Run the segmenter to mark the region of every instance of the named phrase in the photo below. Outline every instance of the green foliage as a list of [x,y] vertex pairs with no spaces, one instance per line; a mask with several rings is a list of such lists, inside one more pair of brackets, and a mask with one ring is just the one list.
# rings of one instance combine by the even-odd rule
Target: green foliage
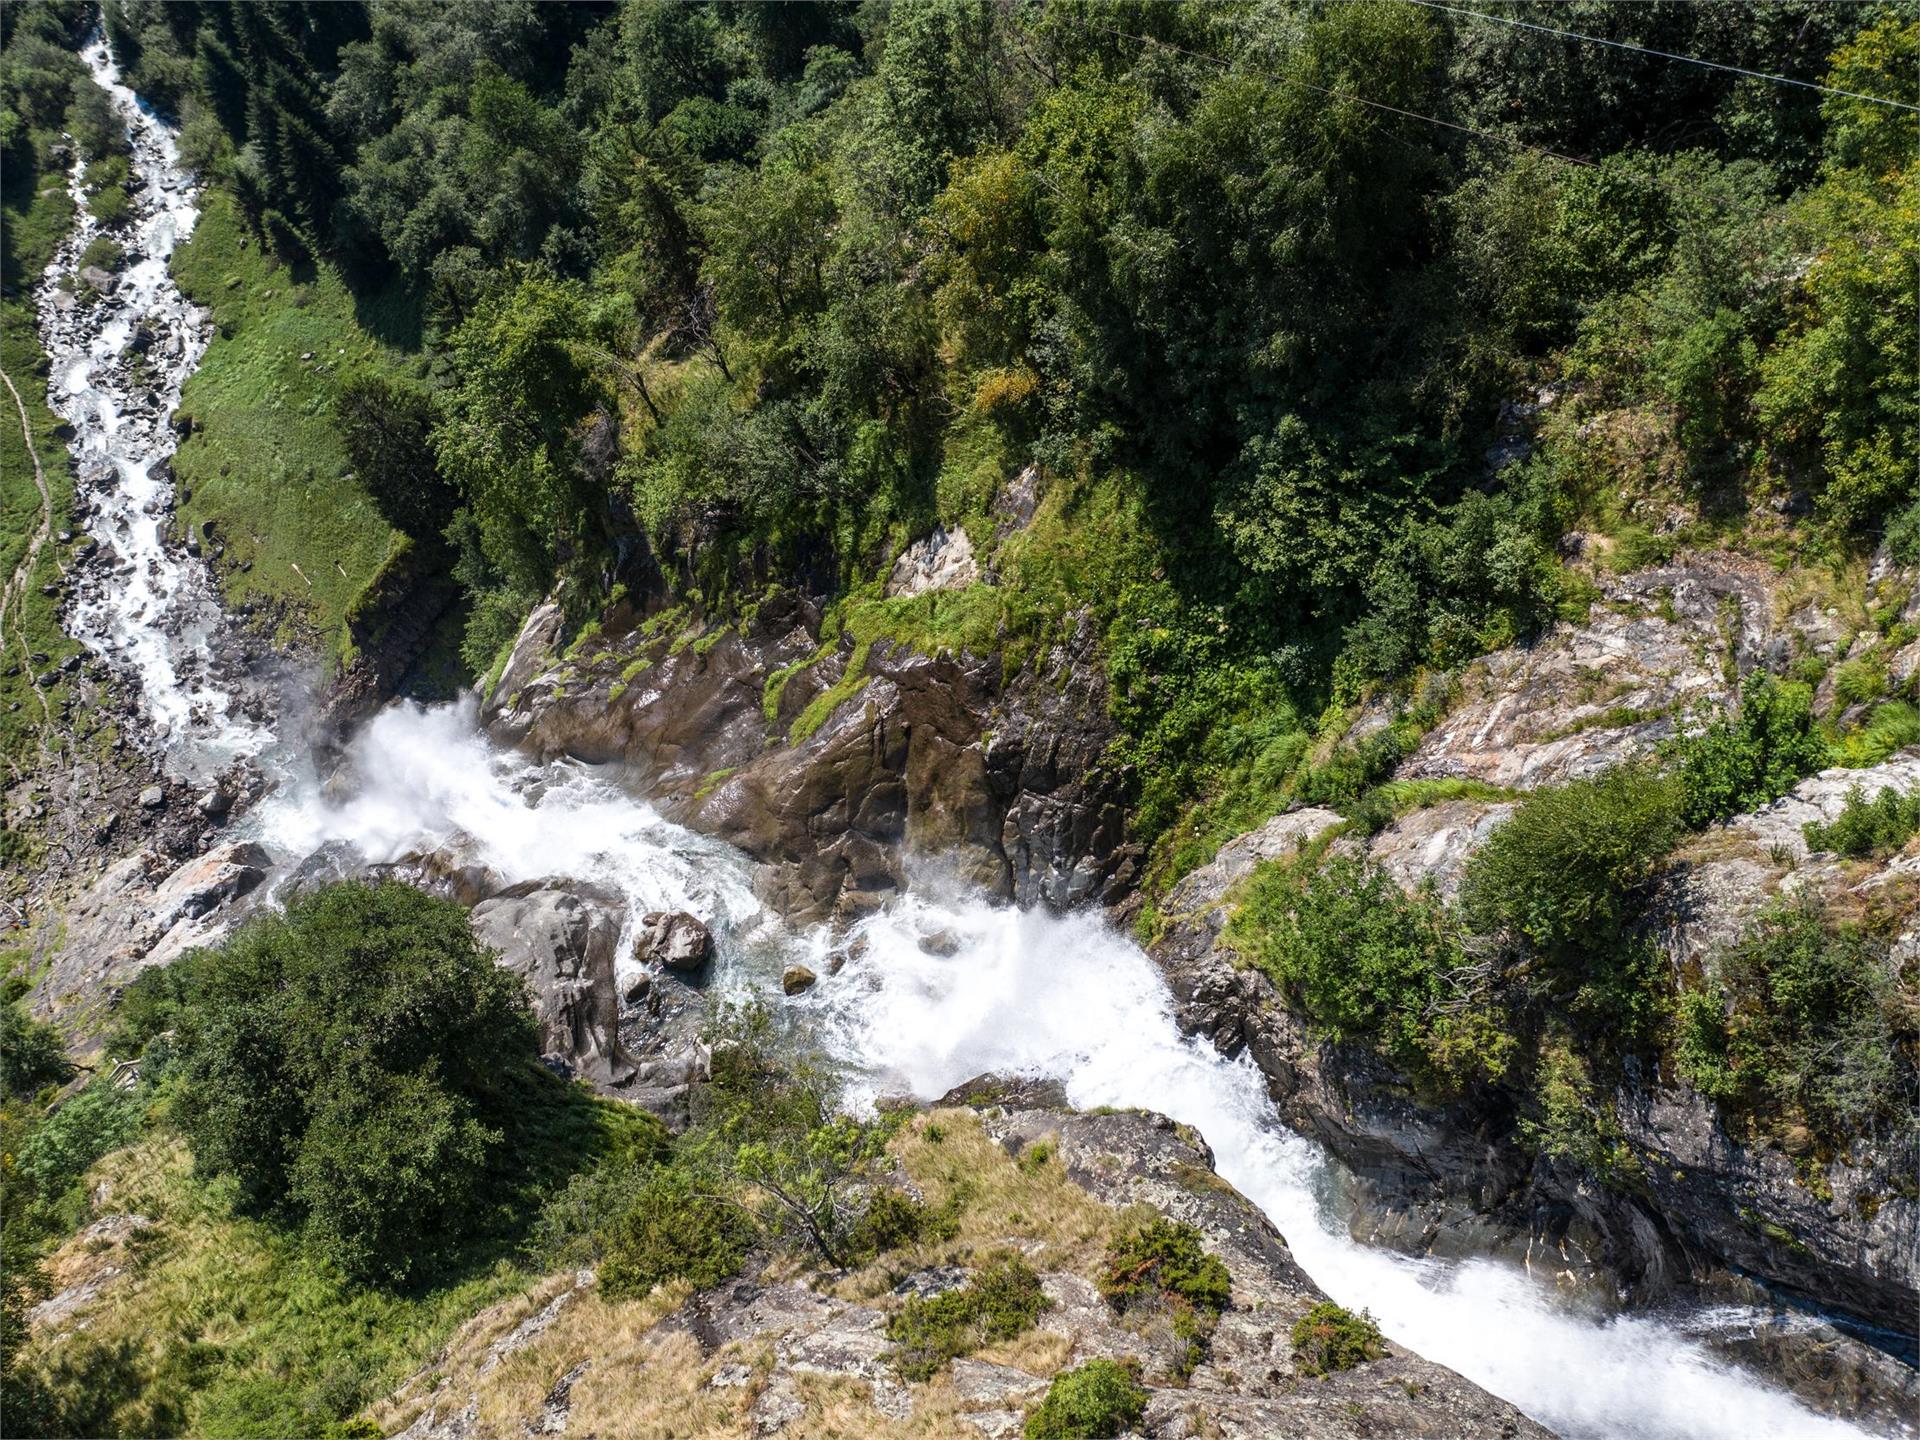
[[[1826,101],[1827,154],[1822,183],[1796,200],[1791,216],[1799,252],[1813,257],[1794,287],[1790,318],[1777,344],[1761,359],[1756,408],[1774,465],[1809,471],[1819,482],[1818,507],[1837,529],[1870,534],[1912,499],[1920,409],[1915,360],[1898,316],[1920,248],[1920,170],[1913,162],[1920,137],[1913,114],[1837,95]],[[1838,90],[1915,97],[1914,64],[1920,55],[1920,22],[1888,10],[1833,54],[1828,83]]]
[[285,913],[256,918],[217,951],[185,959],[185,1000],[178,1010],[177,1079],[194,1100],[178,1114],[202,1173],[233,1175],[245,1204],[301,1221],[307,1245],[355,1279],[405,1282],[474,1220],[513,1100],[507,1077],[534,1062],[534,1030],[520,983],[474,941],[461,908],[399,884],[335,886],[292,901]]
[[1506,934],[1576,975],[1610,955],[1634,912],[1635,900],[1680,833],[1674,786],[1646,766],[1623,764],[1594,779],[1533,791],[1470,859],[1462,890],[1463,918],[1480,934]]
[[1903,794],[1892,785],[1881,788],[1870,801],[1860,786],[1849,787],[1841,813],[1830,823],[1812,822],[1803,827],[1803,835],[1810,850],[1829,851],[1854,859],[1887,856],[1903,848],[1916,831],[1920,831],[1920,791]]
[[1880,764],[1902,750],[1920,743],[1920,709],[1905,701],[1888,701],[1875,707],[1863,725],[1842,734],[1837,745],[1838,763],[1850,766],[1868,766]]
[[1098,1358],[1056,1375],[1040,1405],[1027,1417],[1023,1432],[1026,1440],[1108,1440],[1132,1429],[1144,1415],[1148,1394],[1133,1363]]
[[1107,1249],[1100,1285],[1102,1295],[1119,1310],[1147,1296],[1163,1296],[1177,1299],[1195,1308],[1217,1314],[1230,1305],[1232,1280],[1224,1263],[1203,1250],[1201,1234],[1193,1226],[1158,1216],[1116,1238]]
[[1805,896],[1765,912],[1748,935],[1716,960],[1714,979],[1705,987],[1684,991],[1676,1004],[1675,1051],[1682,1073],[1700,1090],[1732,1111],[1777,1132],[1799,1124],[1834,1151],[1859,1134],[1896,1139],[1911,1133],[1920,1092],[1912,1058],[1916,1036],[1911,1004],[1898,993],[1886,939],[1860,924],[1827,916],[1815,901]]
[[1491,975],[1469,959],[1456,918],[1430,894],[1406,894],[1387,874],[1348,857],[1334,857],[1325,866],[1270,864],[1256,871],[1226,932],[1229,945],[1273,979],[1290,1001],[1330,1037],[1371,1043],[1437,1090],[1448,1091],[1504,1076],[1515,1044],[1491,993]]
[[331,402],[342,442],[356,476],[391,525],[416,539],[437,540],[451,519],[456,496],[440,475],[430,437],[436,414],[430,395],[375,368],[345,377],[334,387]]
[[936,1209],[897,1190],[883,1189],[871,1195],[851,1239],[852,1253],[862,1256],[881,1254],[913,1245],[953,1238],[958,1232],[958,1217],[951,1205]]
[[1314,1306],[1296,1322],[1291,1331],[1296,1363],[1306,1375],[1322,1377],[1381,1358],[1386,1352],[1381,1332],[1366,1311],[1356,1315],[1331,1301],[1321,1301]]
[[20,987],[11,979],[0,993],[0,1103],[32,1096],[47,1085],[63,1083],[71,1073],[58,1030],[29,1016],[20,998]]
[[1590,1065],[1564,1036],[1556,1035],[1543,1045],[1525,1113],[1518,1128],[1522,1139],[1542,1154],[1577,1166],[1614,1188],[1633,1184],[1639,1177],[1639,1163],[1626,1144],[1609,1101],[1594,1082]]
[[845,1113],[839,1105],[839,1082],[835,1074],[811,1058],[784,1059],[774,1051],[771,1017],[761,1005],[724,1006],[706,1033],[714,1049],[712,1079],[700,1092],[695,1128],[682,1144],[682,1154],[726,1185],[768,1243],[811,1255],[838,1269],[860,1259],[864,1221],[894,1121],[865,1121]]
[[950,1361],[996,1342],[1013,1339],[1033,1326],[1051,1302],[1043,1295],[1039,1276],[1020,1256],[1008,1255],[992,1259],[978,1269],[965,1286],[931,1296],[910,1298],[888,1319],[887,1334],[896,1347],[889,1356],[890,1363],[906,1379],[920,1382],[931,1378]]
[[1737,712],[1712,719],[1700,733],[1684,738],[1675,745],[1681,796],[1681,819],[1692,829],[1768,804],[1827,761],[1827,746],[1812,724],[1812,692],[1804,685],[1764,677],[1743,685]]
[[665,1280],[682,1279],[701,1289],[715,1284],[737,1270],[753,1234],[736,1204],[705,1194],[696,1177],[684,1167],[661,1165],[621,1197],[621,1208],[612,1215],[599,1217],[603,1230],[600,1283],[608,1297],[642,1297]]
[[146,1105],[135,1095],[98,1081],[52,1109],[25,1139],[12,1159],[21,1180],[46,1201],[61,1197],[97,1158],[133,1139],[142,1129]]

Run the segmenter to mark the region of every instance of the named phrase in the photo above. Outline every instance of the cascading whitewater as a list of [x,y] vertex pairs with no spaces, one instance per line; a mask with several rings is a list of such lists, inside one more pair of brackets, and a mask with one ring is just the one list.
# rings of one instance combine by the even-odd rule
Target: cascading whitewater
[[[1076,1104],[1150,1107],[1196,1127],[1214,1150],[1219,1169],[1280,1226],[1301,1266],[1344,1305],[1371,1310],[1392,1339],[1453,1368],[1570,1437],[1727,1440],[1857,1435],[1713,1358],[1687,1334],[1709,1320],[1704,1310],[1674,1320],[1583,1314],[1533,1277],[1494,1263],[1448,1263],[1379,1251],[1354,1243],[1336,1214],[1337,1175],[1320,1150],[1282,1127],[1256,1070],[1178,1032],[1166,987],[1145,953],[1091,915],[1057,916],[998,907],[927,884],[861,924],[852,961],[791,1006],[853,1078],[855,1099],[905,1091],[926,1100],[985,1070],[1058,1077]],[[368,862],[447,853],[491,870],[505,883],[556,875],[617,889],[633,919],[648,909],[690,908],[714,924],[722,988],[769,990],[785,958],[818,959],[833,941],[824,930],[796,935],[756,901],[746,858],[667,822],[608,775],[575,763],[537,764],[494,748],[478,730],[473,703],[447,707],[392,706],[363,729],[332,779],[290,777],[245,823],[291,864],[326,846],[346,846]],[[103,41],[86,58],[128,122],[143,190],[134,264],[108,300],[83,307],[61,303],[53,272],[39,295],[57,410],[76,425],[76,452],[101,501],[93,533],[123,559],[125,584],[68,612],[76,632],[139,676],[142,700],[177,764],[207,771],[272,744],[271,730],[235,719],[229,694],[206,679],[221,616],[203,572],[166,548],[159,521],[167,491],[149,470],[172,450],[166,415],[204,345],[204,330],[166,276],[166,257],[193,222],[192,191],[179,171],[171,134],[121,85]],[[112,366],[141,321],[174,338],[138,380]],[[65,275],[96,230],[84,219],[55,269]]]
[[574,763],[539,765],[495,749],[477,730],[472,702],[450,707],[392,706],[359,733],[333,785],[291,787],[259,811],[260,837],[295,857],[332,842],[380,862],[440,850],[493,869],[505,883],[554,875],[606,884],[626,897],[630,917],[648,908],[688,908],[713,922],[720,951],[718,987],[767,994],[848,1069],[856,1102],[905,1093],[926,1101],[989,1070],[1059,1078],[1076,1104],[1150,1107],[1194,1126],[1214,1149],[1220,1173],[1255,1201],[1283,1232],[1302,1268],[1344,1305],[1371,1310],[1391,1339],[1468,1377],[1569,1437],[1693,1440],[1857,1436],[1854,1427],[1814,1415],[1789,1397],[1714,1359],[1677,1319],[1585,1313],[1539,1279],[1495,1262],[1453,1263],[1396,1254],[1355,1243],[1338,1217],[1336,1172],[1318,1148],[1283,1127],[1251,1062],[1228,1062],[1203,1041],[1180,1036],[1164,982],[1146,954],[1091,913],[1065,916],[994,906],[926,884],[858,925],[848,965],[796,1001],[779,1001],[775,979],[785,958],[817,959],[833,942],[825,929],[793,933],[754,900],[745,857],[664,820],[605,773]]
[[188,775],[209,775],[269,744],[270,732],[238,713],[234,688],[219,678],[222,659],[215,645],[225,621],[205,566],[166,541],[165,525],[173,503],[172,484],[163,464],[176,446],[169,418],[208,343],[209,322],[182,294],[169,273],[169,259],[196,222],[195,186],[180,164],[174,135],[121,81],[105,39],[96,39],[81,56],[127,126],[132,152],[132,221],[114,230],[127,262],[103,294],[92,297],[65,288],[89,243],[103,232],[84,204],[84,161],[76,161],[69,184],[80,214],[75,230],[50,264],[37,294],[42,343],[50,363],[49,404],[75,431],[71,445],[83,497],[92,508],[87,529],[100,548],[64,617],[66,628],[135,682],[149,733],[170,769]]

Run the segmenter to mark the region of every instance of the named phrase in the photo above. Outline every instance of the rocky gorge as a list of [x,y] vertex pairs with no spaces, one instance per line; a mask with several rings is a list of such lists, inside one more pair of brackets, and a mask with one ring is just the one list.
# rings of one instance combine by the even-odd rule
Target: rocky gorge
[[[166,239],[155,230],[150,292],[119,291],[172,371],[61,366],[99,550],[84,566],[65,617],[122,683],[160,777],[140,820],[97,838],[103,871],[76,877],[58,923],[35,934],[33,1004],[87,1051],[124,986],[308,889],[346,878],[394,878],[467,905],[474,934],[528,985],[548,1066],[681,1126],[712,1061],[699,1032],[715,1000],[757,993],[846,1071],[857,1104],[908,1101],[971,1135],[980,1167],[1045,1178],[1035,1200],[1093,1219],[1139,1205],[1195,1224],[1235,1281],[1208,1363],[1177,1375],[1158,1335],[1118,1325],[1097,1296],[1087,1254],[1034,1241],[1009,1214],[988,1211],[970,1241],[1030,1249],[1053,1309],[1040,1350],[965,1362],[932,1387],[908,1389],[884,1365],[886,1318],[904,1297],[964,1282],[967,1265],[938,1255],[907,1274],[808,1280],[766,1269],[607,1315],[588,1275],[565,1274],[473,1318],[430,1367],[367,1411],[384,1431],[419,1437],[595,1432],[623,1387],[708,1418],[712,1433],[1012,1434],[1053,1370],[1094,1357],[1138,1360],[1148,1380],[1147,1435],[1904,1434],[1917,1396],[1909,1339],[1919,1277],[1912,1154],[1865,1145],[1835,1156],[1732,1130],[1709,1102],[1671,1074],[1633,1074],[1612,1101],[1643,1180],[1615,1189],[1524,1144],[1505,1094],[1439,1107],[1376,1052],[1327,1040],[1234,952],[1226,930],[1250,874],[1319,845],[1369,859],[1410,891],[1456,892],[1466,863],[1529,791],[1652,752],[1751,675],[1849,658],[1859,629],[1826,597],[1750,559],[1704,550],[1598,583],[1587,617],[1473,662],[1391,779],[1473,781],[1479,789],[1396,814],[1371,836],[1336,809],[1300,805],[1235,838],[1156,900],[1150,944],[1128,940],[1147,882],[1091,620],[1011,667],[1000,652],[835,631],[822,597],[780,591],[746,614],[709,615],[646,582],[570,633],[557,600],[535,608],[491,685],[453,705],[423,706],[395,694],[426,636],[413,586],[400,583],[368,613],[394,641],[314,706],[335,728],[317,748],[275,727],[297,666],[252,662],[219,611],[205,547],[168,529],[167,414],[205,328],[163,285]],[[1897,914],[1897,965],[1916,959],[1915,853],[1857,862],[1808,851],[1801,826],[1837,817],[1849,791],[1920,786],[1920,752],[1810,777],[1773,804],[1691,837],[1664,865],[1646,923],[1675,973],[1703,967],[1771,897],[1798,892]],[[1374,1311],[1390,1341],[1383,1356],[1323,1379],[1299,1373],[1287,1334],[1324,1298]],[[890,598],[954,595],[997,582],[959,528],[921,536],[889,568]],[[56,356],[117,355],[129,318],[104,301],[81,313],[49,281],[47,339]],[[114,1300],[113,1276],[90,1271],[37,1317],[50,1332]],[[1871,601],[1920,622],[1915,574],[1883,563],[1863,582]],[[994,510],[1015,527],[1031,516],[1037,471],[1005,479]],[[1401,718],[1387,699],[1359,707],[1337,740],[1356,744]],[[191,191],[170,176],[149,184],[177,227]],[[140,166],[171,163],[163,134],[138,132]],[[1920,641],[1887,660],[1900,684],[1920,669]]]

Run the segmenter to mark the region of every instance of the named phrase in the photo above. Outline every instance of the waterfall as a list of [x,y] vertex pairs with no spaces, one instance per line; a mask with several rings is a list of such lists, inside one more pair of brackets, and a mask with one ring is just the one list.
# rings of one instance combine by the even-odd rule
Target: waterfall
[[80,214],[74,231],[49,265],[37,292],[42,346],[49,359],[49,405],[75,432],[70,443],[88,532],[100,549],[81,568],[81,582],[63,617],[65,627],[131,683],[159,758],[175,773],[204,777],[267,747],[272,733],[242,713],[222,637],[228,628],[206,566],[166,538],[175,496],[167,463],[177,445],[170,418],[209,341],[210,319],[183,296],[169,272],[169,258],[197,221],[196,188],[180,164],[175,134],[124,85],[103,37],[82,51],[82,58],[125,122],[132,151],[132,221],[114,232],[127,261],[104,294],[91,295],[63,287],[102,228],[85,207],[84,160],[76,160],[68,184]]
[[[335,777],[290,774],[243,824],[290,864],[326,845],[348,846],[370,862],[449,850],[511,882],[558,875],[615,889],[626,901],[628,927],[644,910],[689,908],[711,923],[719,946],[718,987],[769,994],[847,1068],[855,1102],[902,1091],[927,1100],[983,1070],[1057,1077],[1076,1104],[1150,1107],[1195,1127],[1214,1150],[1220,1173],[1256,1202],[1283,1232],[1301,1266],[1341,1304],[1371,1311],[1392,1340],[1457,1370],[1568,1436],[1688,1440],[1837,1437],[1861,1433],[1712,1358],[1677,1317],[1595,1315],[1556,1293],[1550,1281],[1494,1262],[1449,1262],[1379,1251],[1354,1242],[1339,1219],[1332,1162],[1282,1125],[1256,1070],[1178,1032],[1167,988],[1146,954],[1095,916],[1019,911],[925,884],[861,923],[853,960],[796,1001],[779,1001],[776,978],[786,958],[817,960],[834,941],[823,929],[796,933],[755,899],[746,857],[667,822],[609,773],[571,762],[538,764],[490,745],[469,702],[436,708],[395,704],[359,731]],[[85,217],[39,292],[56,409],[75,426],[75,454],[114,578],[69,610],[73,631],[137,680],[141,701],[171,763],[205,773],[274,745],[270,726],[245,719],[219,674],[220,607],[203,569],[165,543],[169,482],[153,467],[172,452],[168,415],[207,341],[207,327],[167,276],[167,259],[197,213],[170,131],[122,85],[103,40],[85,59],[127,121],[141,178],[134,263],[106,299],[66,303],[55,285],[97,230]],[[140,324],[157,337],[143,378],[118,359]]]

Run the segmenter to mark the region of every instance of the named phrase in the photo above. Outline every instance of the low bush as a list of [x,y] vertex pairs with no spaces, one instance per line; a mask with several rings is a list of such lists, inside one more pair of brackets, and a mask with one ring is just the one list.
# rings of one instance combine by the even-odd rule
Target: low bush
[[1624,765],[1596,777],[1533,792],[1471,858],[1462,887],[1462,910],[1468,924],[1482,934],[1504,934],[1576,974],[1611,959],[1627,922],[1634,916],[1640,893],[1680,833],[1674,786],[1647,765]]
[[867,1257],[919,1244],[950,1239],[958,1232],[958,1218],[952,1206],[932,1207],[895,1189],[885,1188],[875,1191],[869,1198],[864,1213],[854,1227],[850,1249],[856,1256]]
[[124,258],[124,252],[121,246],[109,236],[97,235],[88,244],[82,252],[79,262],[80,268],[96,267],[110,272],[119,270]]
[[1900,997],[1885,940],[1858,924],[1836,921],[1808,897],[1765,912],[1749,935],[1717,959],[1718,982],[1683,992],[1676,1004],[1675,1055],[1682,1074],[1705,1094],[1764,1129],[1803,1125],[1819,1140],[1835,1148],[1854,1136],[1911,1128],[1920,1109],[1920,1085],[1912,1058],[1919,1037],[1910,1000]]
[[1293,1326],[1291,1337],[1297,1366],[1308,1376],[1324,1376],[1381,1358],[1386,1353],[1382,1334],[1367,1312],[1356,1315],[1331,1301],[1324,1301],[1317,1304]]
[[910,1298],[889,1320],[886,1333],[896,1346],[889,1359],[903,1378],[918,1381],[929,1379],[950,1361],[997,1341],[1011,1339],[1032,1327],[1049,1305],[1037,1273],[1018,1256],[1005,1256],[983,1265],[966,1286],[929,1297]]
[[1212,1333],[1231,1299],[1231,1276],[1222,1260],[1203,1251],[1201,1233],[1193,1226],[1160,1216],[1116,1237],[1108,1247],[1099,1283],[1103,1295],[1121,1314],[1132,1313],[1137,1323],[1159,1311],[1168,1325],[1175,1348],[1171,1369],[1182,1378],[1191,1374],[1209,1353]]
[[1041,1404],[1028,1416],[1024,1429],[1025,1440],[1109,1440],[1133,1428],[1142,1419],[1149,1396],[1134,1366],[1106,1359],[1095,1359],[1055,1376]]
[[1678,764],[1681,818],[1689,828],[1699,828],[1766,805],[1828,761],[1827,744],[1813,725],[1812,692],[1806,685],[1765,677],[1742,686],[1737,711],[1714,718],[1700,733],[1678,740],[1672,749]]
[[1887,856],[1903,848],[1920,827],[1920,789],[1903,794],[1892,786],[1884,787],[1869,801],[1860,785],[1849,788],[1841,813],[1830,823],[1813,822],[1803,826],[1803,835],[1810,850],[1828,851],[1853,859]]
[[1168,1296],[1217,1315],[1231,1303],[1231,1277],[1224,1262],[1203,1250],[1201,1234],[1194,1226],[1162,1217],[1157,1217],[1117,1237],[1107,1248],[1104,1270],[1099,1281],[1101,1293],[1115,1309],[1122,1309],[1146,1296]]
[[1279,985],[1291,1003],[1333,1039],[1369,1042],[1439,1092],[1503,1076],[1513,1047],[1489,993],[1489,970],[1469,959],[1455,917],[1428,893],[1408,895],[1384,872],[1347,857],[1335,857],[1317,871],[1305,864],[1267,866],[1257,872],[1227,932],[1229,943]]
[[12,1160],[17,1173],[45,1203],[55,1200],[80,1179],[93,1161],[136,1138],[142,1128],[145,1105],[132,1094],[99,1080],[55,1108],[24,1138]]
[[622,1209],[607,1220],[601,1242],[600,1287],[609,1298],[641,1298],[661,1283],[681,1278],[699,1289],[715,1285],[738,1269],[754,1236],[744,1211],[730,1200],[711,1196],[688,1169],[668,1164],[653,1167],[630,1192]]
[[16,978],[9,980],[0,992],[0,1102],[33,1095],[46,1086],[64,1083],[72,1073],[57,1030],[30,1017],[19,998],[26,987]]

